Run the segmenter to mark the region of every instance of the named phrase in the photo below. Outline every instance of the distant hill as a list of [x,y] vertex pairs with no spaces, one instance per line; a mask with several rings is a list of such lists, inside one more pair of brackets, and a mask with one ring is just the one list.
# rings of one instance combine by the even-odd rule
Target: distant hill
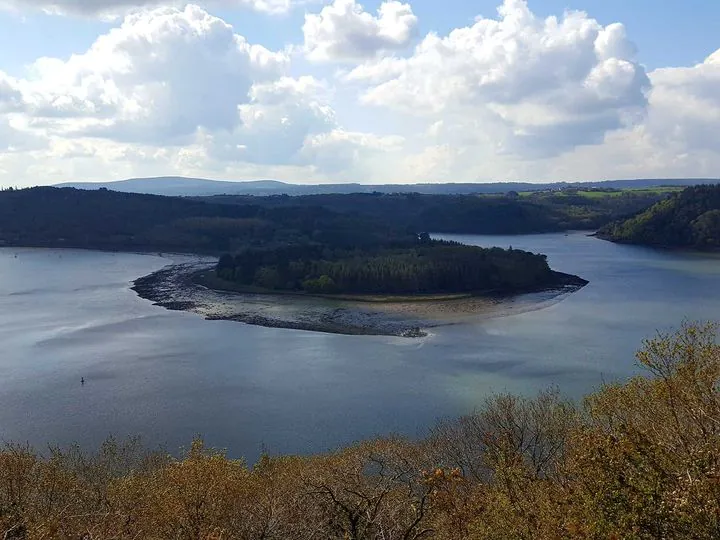
[[616,242],[668,247],[685,247],[703,249],[720,249],[720,183],[712,186],[698,186],[689,188],[667,199],[657,203],[645,211],[629,219],[612,223],[600,229],[598,236]]
[[139,178],[103,183],[88,182],[59,184],[55,187],[70,187],[87,190],[95,190],[103,188],[115,191],[148,194],[177,196],[240,195],[305,195],[328,194],[369,193],[377,192],[390,193],[454,194],[481,194],[532,191],[541,191],[550,189],[581,188],[634,189],[676,185],[683,186],[718,183],[718,179],[642,179],[571,183],[564,182],[540,184],[525,182],[407,184],[370,185],[353,183],[349,184],[330,184],[308,185],[290,184],[274,180],[226,181],[178,177],[158,177],[156,178]]
[[137,178],[118,181],[101,183],[89,182],[59,184],[54,187],[68,187],[86,190],[108,189],[121,192],[175,196],[198,196],[220,194],[268,194],[283,193],[289,184],[273,180],[260,180],[237,182],[179,177],[157,177],[155,178]]

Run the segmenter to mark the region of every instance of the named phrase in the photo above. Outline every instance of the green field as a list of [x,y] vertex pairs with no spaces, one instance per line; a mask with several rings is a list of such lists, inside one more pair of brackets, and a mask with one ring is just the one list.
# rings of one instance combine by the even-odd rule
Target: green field
[[635,195],[652,194],[659,195],[679,192],[686,188],[680,186],[657,186],[659,187],[641,188],[634,188],[618,190],[595,190],[591,189],[579,190],[569,189],[554,191],[526,191],[518,193],[521,197],[548,196],[563,197],[574,196],[580,196],[592,199],[599,199],[611,197],[620,197],[624,195],[631,194]]

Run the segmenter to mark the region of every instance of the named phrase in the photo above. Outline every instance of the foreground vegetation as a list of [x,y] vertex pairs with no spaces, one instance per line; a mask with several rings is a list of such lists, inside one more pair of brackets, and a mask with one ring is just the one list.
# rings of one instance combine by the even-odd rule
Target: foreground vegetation
[[440,423],[425,440],[413,442],[398,438],[371,440],[326,455],[263,457],[252,468],[196,441],[179,459],[160,452],[146,453],[136,444],[106,443],[97,454],[87,455],[77,449],[55,450],[43,458],[27,447],[8,445],[0,452],[0,533],[4,538],[285,539],[597,539],[711,539],[720,537],[720,355],[716,325],[685,325],[679,332],[648,341],[636,357],[647,373],[622,384],[607,385],[577,406],[550,390],[531,400],[505,394],[490,399],[474,414]]
[[602,228],[598,233],[601,237],[618,242],[668,247],[677,247],[703,249],[720,249],[720,184],[716,185],[691,187],[655,205],[643,212],[627,220],[612,223]]

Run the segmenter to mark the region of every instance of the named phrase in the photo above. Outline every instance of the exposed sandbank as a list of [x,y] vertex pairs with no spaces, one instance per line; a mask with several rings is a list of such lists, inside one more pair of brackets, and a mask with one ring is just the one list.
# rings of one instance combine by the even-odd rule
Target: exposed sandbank
[[556,283],[551,287],[540,291],[511,295],[490,294],[481,296],[461,295],[441,295],[417,297],[387,297],[371,296],[316,297],[300,294],[279,294],[240,292],[211,289],[200,284],[214,282],[201,278],[213,271],[214,264],[203,262],[173,264],[135,281],[133,288],[140,296],[168,309],[194,312],[210,320],[229,320],[267,327],[284,328],[353,335],[381,335],[411,337],[423,337],[426,329],[443,325],[470,322],[540,309],[558,301],[587,284],[586,280],[566,274],[556,273]]

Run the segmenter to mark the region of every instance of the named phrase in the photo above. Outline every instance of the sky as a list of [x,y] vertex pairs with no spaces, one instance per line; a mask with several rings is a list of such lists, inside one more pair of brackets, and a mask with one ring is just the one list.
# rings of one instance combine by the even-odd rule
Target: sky
[[232,180],[274,179],[297,183],[551,182],[635,178],[720,177],[720,2],[705,0],[434,0],[359,2],[355,0],[199,0],[192,4],[171,0],[0,0],[0,187],[42,185],[73,181],[106,181],[149,176],[184,176]]

